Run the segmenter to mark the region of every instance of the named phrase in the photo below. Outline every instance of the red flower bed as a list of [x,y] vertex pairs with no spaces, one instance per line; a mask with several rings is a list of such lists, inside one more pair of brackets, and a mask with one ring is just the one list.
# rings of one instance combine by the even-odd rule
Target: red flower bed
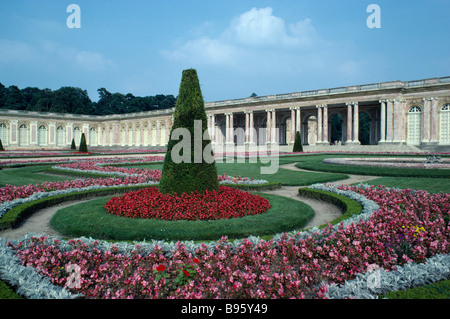
[[151,187],[128,193],[122,196],[111,198],[105,205],[106,210],[110,213],[125,217],[166,220],[211,220],[235,218],[263,213],[270,208],[270,203],[265,198],[235,189],[230,187],[220,186],[218,191],[207,191],[203,193],[195,192],[189,194],[175,195],[161,194],[157,187]]

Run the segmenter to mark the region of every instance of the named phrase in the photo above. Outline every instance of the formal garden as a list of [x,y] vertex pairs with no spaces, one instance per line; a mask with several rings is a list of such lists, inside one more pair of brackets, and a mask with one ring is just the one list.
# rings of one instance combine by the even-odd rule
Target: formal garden
[[[263,169],[269,165],[261,153],[236,154],[227,162],[221,154],[210,154],[214,160],[193,161],[195,150],[181,149],[192,161],[176,162],[173,157],[178,141],[170,139],[166,152],[140,150],[126,151],[103,150],[22,152],[2,151],[0,177],[0,299],[51,299],[289,299],[366,299],[389,298],[448,299],[450,291],[450,185],[449,154],[305,152],[301,151],[275,153],[279,166],[275,174],[262,174]],[[194,130],[194,120],[204,120],[205,114],[195,71],[187,69],[183,74],[172,130],[178,127]],[[70,202],[57,210],[48,223],[58,236],[33,232],[14,237],[11,232],[25,227],[28,220],[40,211]],[[327,203],[338,208],[341,213],[339,217],[311,226],[312,219],[322,212],[307,204],[308,200]],[[279,190],[293,190],[295,196],[281,196]],[[355,182],[354,176],[367,177],[366,183]],[[201,150],[207,148],[210,141],[203,139]]]

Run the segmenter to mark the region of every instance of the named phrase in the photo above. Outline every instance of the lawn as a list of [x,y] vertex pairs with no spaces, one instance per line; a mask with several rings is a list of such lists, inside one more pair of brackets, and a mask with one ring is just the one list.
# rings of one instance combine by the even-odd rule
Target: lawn
[[21,167],[15,168],[4,168],[0,170],[0,187],[6,186],[7,184],[12,185],[19,186],[38,183],[47,181],[50,182],[62,181],[74,179],[68,176],[59,176],[50,174],[45,171],[53,165],[34,165],[32,166]]

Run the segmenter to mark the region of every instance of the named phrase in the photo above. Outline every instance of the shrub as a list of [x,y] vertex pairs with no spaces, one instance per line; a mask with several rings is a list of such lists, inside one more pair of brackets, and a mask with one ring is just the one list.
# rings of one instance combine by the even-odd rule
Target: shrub
[[[210,140],[202,138],[207,128],[207,118],[204,103],[196,70],[192,69],[188,69],[183,71],[179,92],[174,113],[174,118],[162,171],[162,176],[160,182],[160,189],[162,193],[171,194],[175,194],[190,193],[196,191],[202,192],[218,190],[217,170],[215,164]],[[173,130],[183,128],[189,131],[191,139],[189,149],[179,149],[179,147],[174,148],[180,141],[172,139]],[[200,143],[200,141],[193,142],[196,121],[201,121],[201,160],[196,162],[195,157],[197,149],[194,144]],[[180,157],[186,156],[188,160],[184,160],[179,163],[174,163],[172,152],[177,152]],[[204,156],[207,150],[209,150],[208,157],[212,159],[211,163],[206,162]],[[183,152],[191,152],[189,156]]]
[[71,150],[75,150],[76,148],[75,142],[73,138],[72,141],[71,146]]
[[302,142],[301,141],[301,136],[299,131],[297,131],[295,136],[295,140],[293,148],[293,152],[303,152]]
[[0,151],[4,151],[5,150],[2,144],[2,140],[0,138]]
[[82,133],[81,139],[80,141],[79,152],[82,152],[87,153],[88,151],[87,147],[86,138],[84,133]]

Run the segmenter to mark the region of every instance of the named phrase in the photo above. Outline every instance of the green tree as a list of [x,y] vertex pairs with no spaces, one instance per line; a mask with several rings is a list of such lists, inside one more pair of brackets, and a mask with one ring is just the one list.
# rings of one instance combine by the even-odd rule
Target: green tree
[[4,105],[4,108],[14,110],[24,110],[26,107],[25,102],[24,104],[23,97],[21,91],[17,86],[13,85],[9,87],[8,87],[7,91],[8,90]]
[[[204,151],[206,147],[211,147],[211,140],[202,138],[205,131],[207,131],[207,119],[204,102],[201,91],[196,69],[183,70],[178,98],[175,107],[174,118],[162,171],[162,175],[159,188],[162,193],[171,194],[175,194],[190,193],[196,191],[203,192],[207,190],[218,190],[219,185],[218,183],[217,172],[212,152],[212,148],[207,157],[213,161],[205,161]],[[181,141],[172,138],[172,133],[179,128],[183,128],[189,131],[190,135],[189,150],[184,149],[174,148],[177,144],[185,141]],[[201,140],[194,140],[194,131],[195,123],[201,123]],[[197,143],[201,143],[201,161],[196,160],[199,154],[195,152],[198,147]],[[179,161],[173,161],[173,155],[178,156],[186,156],[187,160]],[[178,150],[178,154],[174,153]],[[188,154],[184,154],[185,150]]]
[[0,138],[0,151],[4,151],[5,150],[2,144],[2,140]]
[[75,142],[73,138],[72,140],[71,147],[72,150],[75,150],[76,148]]
[[303,148],[301,140],[301,136],[299,131],[297,131],[295,137],[295,139],[293,148],[293,152],[303,152]]
[[86,140],[85,135],[83,132],[82,134],[79,147],[79,152],[88,152]]

